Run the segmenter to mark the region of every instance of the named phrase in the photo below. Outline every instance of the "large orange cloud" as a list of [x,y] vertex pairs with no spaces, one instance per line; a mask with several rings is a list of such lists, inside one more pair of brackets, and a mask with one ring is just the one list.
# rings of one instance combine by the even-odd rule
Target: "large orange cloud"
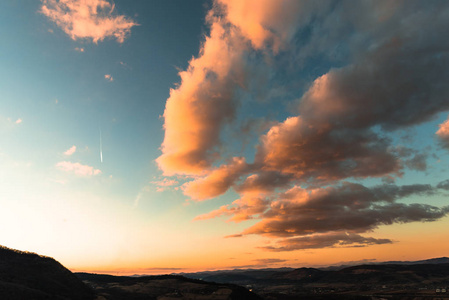
[[211,25],[210,35],[205,40],[202,46],[199,57],[191,60],[187,70],[179,73],[181,80],[179,87],[170,91],[170,96],[167,101],[164,116],[165,137],[162,146],[162,154],[157,160],[159,167],[163,170],[165,175],[182,174],[201,174],[211,166],[212,162],[219,157],[216,148],[220,143],[220,133],[222,126],[234,116],[236,103],[234,95],[236,89],[244,85],[245,75],[244,53],[246,45],[242,39],[235,35],[233,31],[225,27],[221,20],[211,13],[208,18]]
[[[449,88],[446,83],[449,78],[449,45],[443,28],[449,27],[449,5],[438,8],[413,1],[406,5],[385,1],[341,2],[291,1],[260,1],[216,0],[208,17],[210,32],[201,49],[199,57],[192,59],[187,70],[180,73],[181,82],[178,88],[171,91],[164,115],[165,138],[162,147],[162,153],[157,162],[166,175],[189,175],[195,178],[183,186],[184,193],[194,199],[203,200],[221,195],[231,188],[240,194],[239,200],[195,219],[205,219],[226,216],[235,221],[257,219],[261,221],[237,235],[256,234],[285,239],[267,250],[277,251],[345,245],[366,245],[388,243],[387,239],[375,239],[358,235],[383,225],[438,220],[447,214],[448,209],[422,204],[403,204],[395,201],[410,195],[425,195],[435,193],[434,187],[420,185],[367,187],[342,181],[357,179],[401,176],[405,167],[419,171],[425,171],[427,155],[415,150],[402,152],[394,143],[391,134],[424,123],[449,108]],[[267,67],[270,78],[281,72],[285,88],[298,87],[292,94],[290,106],[296,105],[296,112],[274,122],[258,140],[254,162],[222,149],[221,134],[228,123],[235,119],[239,109],[238,88],[257,84],[247,71],[250,58]],[[309,57],[336,66],[311,75],[308,85],[297,84],[302,66]],[[445,139],[445,122],[437,133],[441,140]],[[275,64],[279,62],[285,67],[281,71]]]

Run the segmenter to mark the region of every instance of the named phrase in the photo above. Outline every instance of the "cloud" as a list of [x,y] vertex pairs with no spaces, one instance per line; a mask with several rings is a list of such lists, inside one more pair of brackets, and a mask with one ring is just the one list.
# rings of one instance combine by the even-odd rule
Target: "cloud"
[[221,216],[232,216],[229,221],[239,222],[255,218],[259,218],[269,207],[270,203],[265,197],[258,195],[250,194],[243,194],[240,199],[236,200],[230,205],[223,205],[218,209],[202,215],[197,216],[194,220],[203,220],[215,218]]
[[[209,213],[197,217],[196,221],[223,216],[232,217],[228,220],[237,222],[249,219],[260,219],[261,221],[237,234],[228,237],[239,237],[251,234],[265,235],[274,238],[281,238],[277,245],[263,248],[272,251],[289,251],[301,249],[343,246],[357,246],[390,243],[387,239],[377,239],[362,237],[360,233],[369,232],[383,225],[389,225],[397,223],[422,222],[431,222],[442,218],[449,213],[449,206],[441,208],[425,204],[415,203],[411,204],[397,203],[398,200],[414,195],[423,196],[429,196],[439,192],[436,188],[426,184],[419,184],[399,186],[391,184],[385,184],[369,188],[359,184],[345,182],[340,185],[309,190],[298,187],[294,187],[276,196],[275,200],[252,198],[242,198]],[[436,187],[440,189],[446,189],[447,183],[443,182]]]
[[439,125],[439,128],[436,134],[438,136],[440,144],[443,147],[449,149],[449,117],[446,121]]
[[335,128],[328,124],[314,124],[299,116],[289,118],[284,122],[272,127],[266,135],[261,138],[256,157],[256,164],[260,164],[263,169],[291,176],[302,181],[321,181],[325,182],[339,180],[351,177],[361,178],[372,177],[380,177],[393,173],[398,173],[400,166],[399,161],[389,150],[389,141],[368,130],[356,130]]
[[329,234],[323,234],[307,236],[295,238],[285,239],[277,243],[276,246],[259,247],[265,250],[277,252],[284,251],[290,251],[308,249],[312,249],[334,247],[342,247],[367,246],[371,245],[392,243],[392,241],[388,239],[377,239],[370,237],[364,237],[360,235],[352,233],[333,233]]
[[165,136],[161,147],[162,155],[156,160],[164,175],[182,174],[187,175],[199,175],[211,167],[212,162],[220,156],[216,149],[220,144],[220,131],[222,126],[234,118],[236,106],[235,94],[237,89],[245,85],[245,64],[244,53],[247,46],[241,38],[218,17],[211,11],[208,15],[207,19],[210,25],[210,35],[205,38],[198,58],[193,58],[189,63],[187,70],[179,73],[181,80],[178,88],[170,90],[170,96],[167,101],[164,113],[164,124]]
[[74,40],[81,39],[90,39],[95,43],[102,41],[108,37],[114,37],[119,43],[123,43],[125,38],[130,32],[132,27],[138,25],[131,19],[122,15],[118,15],[113,13],[115,5],[106,0],[93,0],[89,1],[81,0],[41,0],[42,4],[40,12],[54,22],[67,34]]
[[254,261],[258,264],[265,265],[271,264],[275,264],[285,262],[287,262],[287,260],[274,258],[266,258],[262,259],[256,259],[252,261]]
[[244,230],[241,234],[259,234],[277,237],[285,237],[304,236],[313,233],[325,233],[337,231],[344,231],[356,233],[371,231],[381,225],[390,225],[396,223],[405,223],[419,221],[434,221],[446,216],[449,207],[441,208],[424,204],[410,204],[396,203],[396,200],[413,195],[430,195],[435,193],[435,189],[429,185],[422,185],[418,184],[406,186],[382,185],[368,188],[360,184],[346,182],[339,186],[306,190],[299,187],[295,187],[279,195],[279,200],[271,202],[270,208],[263,215],[262,221]]
[[139,204],[141,199],[150,191],[148,184],[141,189],[134,200],[133,205],[133,209],[137,208]]
[[437,188],[447,190],[449,190],[449,180],[445,180],[445,181],[440,182],[437,184]]
[[80,52],[84,52],[85,50],[85,49],[80,47],[76,47],[75,50],[76,51]]
[[101,174],[101,170],[95,168],[91,166],[85,165],[83,165],[79,163],[74,163],[67,161],[61,161],[56,164],[56,167],[60,170],[65,172],[72,173],[78,176],[83,177],[88,177],[97,175]]
[[154,181],[150,182],[158,186],[165,187],[176,185],[179,183],[177,180],[170,180],[166,178],[162,179],[164,180],[158,181]]
[[[165,178],[163,180],[159,181],[155,181],[149,182],[157,186],[156,189],[157,192],[162,192],[175,185],[179,184],[179,182],[177,180]],[[178,187],[174,189],[178,189],[180,187]]]
[[425,171],[427,168],[427,164],[426,159],[427,161],[427,156],[428,155],[420,153],[422,154],[418,154],[414,155],[414,157],[406,161],[405,162],[406,166],[411,169],[414,170],[421,171]]
[[232,162],[227,165],[222,166],[212,171],[205,177],[187,183],[183,185],[183,192],[195,200],[204,200],[219,196],[219,195],[224,194],[239,176],[240,173],[248,167],[244,158],[233,158]]
[[10,130],[18,126],[23,123],[23,119],[22,118],[18,118],[14,120],[14,118],[9,117],[5,117],[0,115],[0,130]]
[[288,187],[292,180],[292,174],[284,174],[278,171],[260,171],[256,174],[253,174],[248,176],[241,184],[235,186],[236,191],[240,193],[263,193],[261,194],[272,192],[277,188],[284,188]]
[[107,74],[103,76],[105,77],[104,78],[108,81],[112,82],[114,79],[112,76],[113,75]]
[[226,12],[226,16],[230,23],[237,27],[241,32],[244,37],[251,41],[252,46],[256,49],[264,49],[269,44],[277,53],[293,37],[297,24],[299,23],[301,10],[308,3],[292,0],[284,0],[280,6],[276,1],[266,0],[251,0],[247,1],[225,0],[216,1],[223,5]]
[[63,155],[70,156],[76,152],[76,146],[74,145],[71,147],[62,154],[65,154]]
[[[359,246],[389,243],[388,239],[376,239],[359,235],[381,225],[438,220],[448,214],[448,208],[416,203],[412,204],[398,203],[399,199],[413,195],[427,196],[437,193],[437,189],[429,185],[398,186],[391,184],[369,187],[347,181],[375,178],[388,178],[390,183],[404,174],[404,168],[420,171],[427,170],[427,155],[412,149],[398,146],[394,137],[400,132],[424,123],[449,110],[449,68],[448,43],[444,29],[449,26],[449,6],[425,5],[421,2],[359,1],[318,2],[314,1],[216,0],[207,18],[210,31],[201,47],[199,56],[190,60],[188,70],[179,73],[182,80],[176,89],[171,90],[164,114],[165,137],[157,163],[166,176],[181,175],[193,180],[182,185],[184,193],[196,201],[220,196],[232,188],[240,197],[232,203],[195,218],[201,220],[225,216],[236,222],[257,218],[261,220],[235,236],[257,234],[281,239],[271,250],[275,251],[322,247]],[[285,97],[291,96],[289,107],[294,107],[294,111],[273,121],[256,143],[254,161],[250,161],[222,141],[232,122],[239,122],[239,109],[253,109],[250,93],[262,94],[270,84],[280,85]],[[436,133],[443,146],[449,138],[447,120]],[[251,75],[255,64],[268,75],[261,80]],[[313,71],[308,71],[307,64],[317,65]],[[310,78],[305,84],[303,78]]]

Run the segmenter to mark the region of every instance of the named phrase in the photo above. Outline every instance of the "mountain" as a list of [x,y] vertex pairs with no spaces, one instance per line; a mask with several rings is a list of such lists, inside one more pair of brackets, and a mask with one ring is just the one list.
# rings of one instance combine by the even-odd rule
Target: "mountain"
[[205,272],[184,275],[189,277],[198,276],[209,281],[225,282],[247,286],[266,300],[289,299],[382,299],[400,299],[404,300],[413,299],[449,299],[448,289],[449,285],[449,263],[445,263],[447,258],[434,259],[415,262],[402,262],[398,264],[374,264],[353,266],[334,270],[327,270],[312,268],[301,268],[290,270],[240,270]]
[[[436,264],[449,263],[449,258],[447,257],[443,257],[439,258],[435,258],[423,260],[413,261],[397,261],[375,262],[370,262],[369,264],[383,265],[398,264],[402,265],[423,264]],[[358,264],[347,264],[345,265],[335,265],[327,267],[318,268],[318,269],[328,271],[335,270],[339,270],[353,266],[360,265]]]
[[83,273],[74,274],[52,258],[43,256],[33,253],[19,251],[0,246],[0,299],[11,300],[117,300],[138,300],[142,299],[149,300],[183,300],[195,299],[208,300],[260,300],[263,299],[239,285],[210,283],[198,280],[172,275],[157,276],[133,277],[102,275]]
[[0,246],[0,299],[16,300],[30,299],[34,299],[38,300],[42,299],[59,300],[71,299],[76,300],[84,300],[95,299],[95,294],[93,290],[87,286],[72,273],[58,262],[52,258],[38,255],[33,253],[19,251]]
[[412,262],[402,262],[371,264],[347,267],[336,270],[326,270],[314,268],[301,268],[295,269],[285,268],[275,269],[214,271],[177,275],[145,276],[135,277],[103,275],[84,273],[72,273],[54,259],[33,253],[18,251],[0,246],[0,299],[15,300],[73,300],[191,300],[195,299],[206,300],[253,300],[308,299],[399,299],[403,300],[420,299],[449,299],[449,267],[448,258],[441,258]]
[[255,294],[240,286],[229,284],[223,284],[213,283],[192,279],[177,275],[146,276],[138,277],[117,276],[82,273],[76,273],[77,277],[96,290],[100,299],[117,300],[146,300],[150,299],[179,300],[183,299],[188,300],[198,299],[205,300],[262,300],[262,298]]
[[253,283],[256,279],[257,281],[271,278],[274,275],[281,272],[286,272],[296,270],[293,268],[280,268],[276,269],[275,268],[271,269],[240,269],[230,270],[214,271],[210,271],[191,273],[181,273],[178,275],[182,275],[188,278],[204,280],[205,281],[223,283],[237,283],[237,281],[239,285],[247,285]]
[[439,258],[435,258],[423,260],[413,261],[393,261],[383,262],[379,264],[449,264],[449,258],[447,257],[441,257]]

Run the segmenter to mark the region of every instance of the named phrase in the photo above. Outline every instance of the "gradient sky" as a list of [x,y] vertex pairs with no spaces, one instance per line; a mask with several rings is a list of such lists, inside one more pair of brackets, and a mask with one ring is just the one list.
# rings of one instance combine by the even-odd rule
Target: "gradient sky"
[[51,256],[72,270],[111,273],[148,274],[232,268],[244,268],[317,266],[359,261],[414,260],[449,255],[449,199],[449,42],[446,31],[449,26],[449,3],[445,1],[359,1],[231,0],[191,1],[58,0],[9,0],[0,2],[0,245]]

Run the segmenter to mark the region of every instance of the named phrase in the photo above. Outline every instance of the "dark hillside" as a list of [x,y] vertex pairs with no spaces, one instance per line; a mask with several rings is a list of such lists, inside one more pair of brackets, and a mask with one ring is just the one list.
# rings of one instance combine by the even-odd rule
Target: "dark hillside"
[[179,300],[183,299],[187,300],[191,299],[206,300],[261,300],[262,298],[255,294],[240,286],[229,284],[222,284],[187,278],[182,276],[176,275],[147,276],[137,277],[102,275],[83,273],[75,273],[79,278],[96,290],[99,296],[109,300],[141,300],[160,299],[168,300],[175,299]]
[[29,299],[65,299],[84,300],[95,299],[95,293],[72,273],[53,258],[37,255],[38,254],[19,251],[0,246],[0,299],[18,300]]

